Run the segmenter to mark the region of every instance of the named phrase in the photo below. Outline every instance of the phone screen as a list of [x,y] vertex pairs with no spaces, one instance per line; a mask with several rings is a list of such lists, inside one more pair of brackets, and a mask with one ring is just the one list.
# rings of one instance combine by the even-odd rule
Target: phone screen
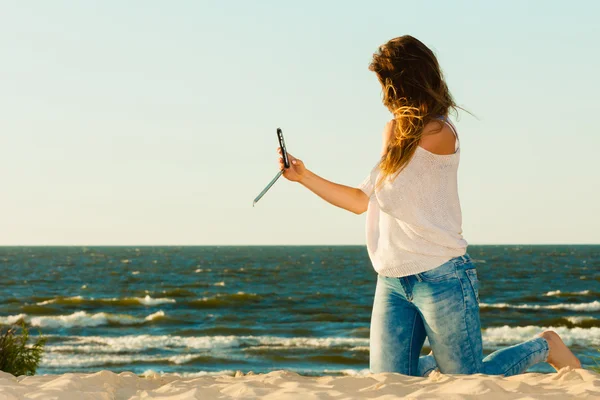
[[277,128],[277,134],[280,147],[282,150],[282,155],[284,163],[285,168],[289,168],[290,166],[287,151],[286,149],[282,131],[281,128]]

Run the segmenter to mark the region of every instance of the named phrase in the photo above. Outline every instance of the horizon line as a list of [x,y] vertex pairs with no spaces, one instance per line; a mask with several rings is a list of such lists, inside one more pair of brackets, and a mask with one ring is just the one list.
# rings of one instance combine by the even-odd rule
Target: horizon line
[[[357,247],[359,246],[366,247],[366,244],[5,244],[0,244],[0,248],[15,247],[299,247],[303,246],[318,247],[346,246],[348,247],[352,246]],[[471,246],[598,246],[600,243],[471,243],[467,248]]]

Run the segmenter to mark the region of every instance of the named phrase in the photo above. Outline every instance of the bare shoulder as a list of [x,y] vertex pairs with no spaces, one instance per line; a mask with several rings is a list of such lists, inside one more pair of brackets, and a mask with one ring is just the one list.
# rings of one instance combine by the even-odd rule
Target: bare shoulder
[[430,121],[424,128],[422,137],[419,145],[426,150],[432,153],[442,155],[447,155],[455,153],[455,148],[456,138],[454,133],[451,128],[447,124],[440,121]]

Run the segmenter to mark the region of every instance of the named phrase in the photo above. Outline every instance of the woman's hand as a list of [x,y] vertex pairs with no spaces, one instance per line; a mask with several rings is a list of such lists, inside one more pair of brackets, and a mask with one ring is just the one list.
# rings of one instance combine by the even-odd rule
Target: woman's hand
[[301,160],[295,158],[289,153],[287,153],[290,164],[290,168],[285,168],[282,153],[281,148],[278,148],[279,158],[279,168],[284,171],[284,177],[291,181],[300,182],[306,176],[307,170],[304,164]]
[[383,156],[387,153],[388,149],[388,146],[392,138],[394,137],[396,129],[396,121],[397,120],[393,119],[386,123],[382,135],[382,148],[381,155]]

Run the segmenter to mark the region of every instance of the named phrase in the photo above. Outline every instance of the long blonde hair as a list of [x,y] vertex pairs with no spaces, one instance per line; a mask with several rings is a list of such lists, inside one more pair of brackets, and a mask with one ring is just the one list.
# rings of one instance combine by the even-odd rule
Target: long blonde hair
[[377,187],[387,178],[397,175],[408,163],[414,154],[423,134],[423,128],[431,121],[440,116],[446,116],[451,111],[457,112],[457,107],[444,80],[443,75],[436,58],[433,52],[421,42],[412,36],[406,35],[391,40],[379,47],[378,52],[374,54],[369,69],[375,72],[383,88],[383,103],[395,117],[395,130],[388,143],[387,150],[380,160],[379,167],[381,172]]

